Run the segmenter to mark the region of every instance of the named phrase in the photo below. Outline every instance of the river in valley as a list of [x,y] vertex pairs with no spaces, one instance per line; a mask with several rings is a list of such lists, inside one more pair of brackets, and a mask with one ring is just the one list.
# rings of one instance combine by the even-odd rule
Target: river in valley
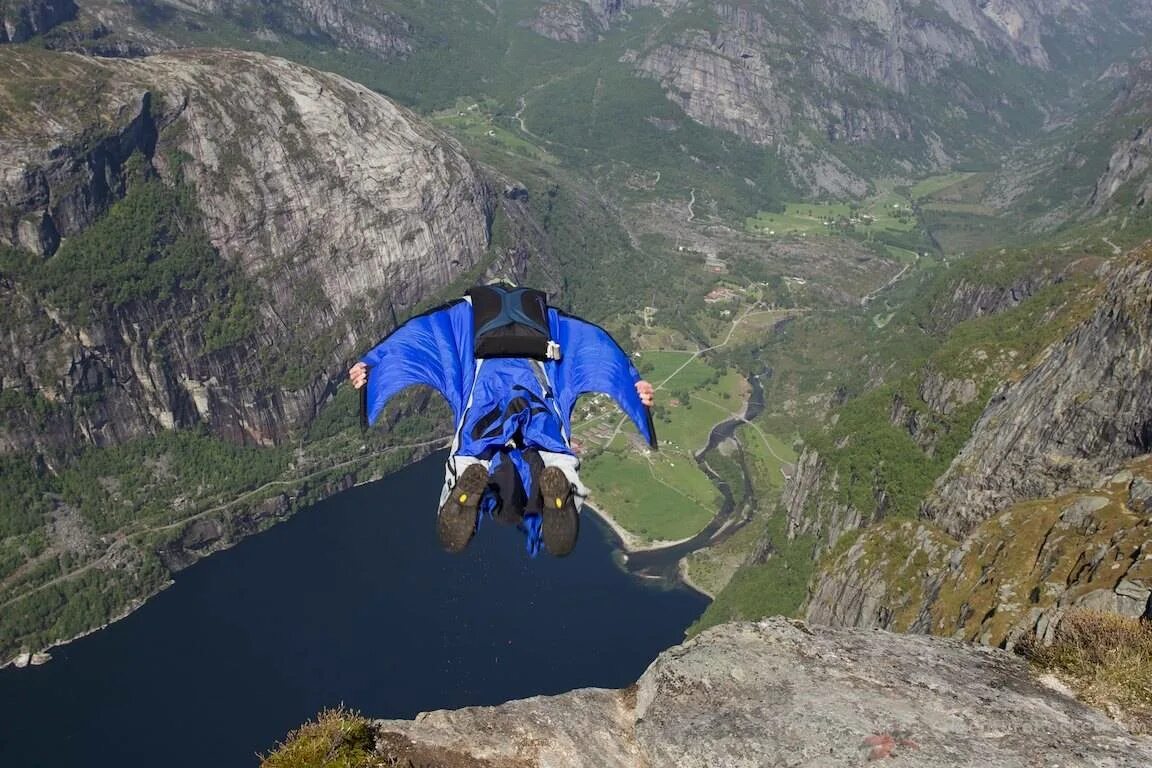
[[650,578],[670,581],[678,578],[680,560],[694,552],[720,542],[740,528],[747,520],[734,518],[738,508],[753,500],[753,487],[741,453],[739,460],[743,486],[739,491],[739,501],[729,484],[707,465],[708,456],[720,448],[721,443],[731,438],[742,424],[753,421],[764,409],[764,395],[760,377],[769,377],[773,374],[769,370],[749,377],[751,391],[742,417],[729,419],[714,426],[705,447],[696,454],[696,462],[716,486],[721,495],[721,507],[707,525],[691,538],[671,545],[642,550],[629,554],[624,560],[627,569],[632,573]]
[[341,493],[178,574],[174,584],[128,617],[99,632],[54,650],[47,666],[0,670],[0,766],[7,768],[152,768],[249,768],[291,730],[326,708],[343,705],[371,717],[409,718],[424,710],[486,704],[589,686],[620,687],[633,683],[659,652],[681,641],[685,629],[706,607],[705,597],[683,587],[637,579],[613,564],[613,535],[594,515],[584,514],[580,543],[569,558],[527,557],[518,531],[487,522],[463,555],[447,555],[437,547],[434,523],[444,455],[439,453],[380,481]]

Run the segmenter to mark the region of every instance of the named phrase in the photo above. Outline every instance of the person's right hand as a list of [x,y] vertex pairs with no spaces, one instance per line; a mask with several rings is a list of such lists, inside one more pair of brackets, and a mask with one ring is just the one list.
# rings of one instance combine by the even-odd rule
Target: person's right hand
[[652,384],[644,379],[636,382],[635,386],[642,403],[646,406],[652,406],[654,398],[654,388]]
[[349,377],[354,388],[359,389],[366,384],[368,376],[368,366],[362,362],[358,362],[349,369]]

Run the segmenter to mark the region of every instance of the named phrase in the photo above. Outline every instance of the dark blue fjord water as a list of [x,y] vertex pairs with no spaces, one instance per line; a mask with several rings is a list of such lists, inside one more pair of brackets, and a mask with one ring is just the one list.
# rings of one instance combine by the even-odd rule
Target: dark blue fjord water
[[0,764],[3,768],[140,767],[250,768],[291,730],[326,708],[343,704],[370,717],[409,718],[423,710],[486,704],[589,686],[620,687],[633,683],[660,651],[681,641],[683,631],[705,608],[706,599],[685,588],[661,589],[641,582],[613,565],[611,535],[590,513],[584,514],[580,543],[569,558],[527,558],[516,530],[486,522],[465,554],[452,556],[439,551],[433,525],[444,456],[439,454],[378,482],[347,491],[179,574],[174,585],[123,621],[53,652],[53,660],[44,667],[0,670]]

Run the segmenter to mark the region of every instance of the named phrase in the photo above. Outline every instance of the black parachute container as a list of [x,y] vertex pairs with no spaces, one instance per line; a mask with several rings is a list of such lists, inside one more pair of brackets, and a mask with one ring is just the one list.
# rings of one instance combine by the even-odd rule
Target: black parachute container
[[547,297],[544,292],[535,289],[514,287],[506,284],[492,284],[470,288],[467,292],[473,307],[474,353],[476,358],[518,357],[542,360],[559,358],[559,348],[550,337]]

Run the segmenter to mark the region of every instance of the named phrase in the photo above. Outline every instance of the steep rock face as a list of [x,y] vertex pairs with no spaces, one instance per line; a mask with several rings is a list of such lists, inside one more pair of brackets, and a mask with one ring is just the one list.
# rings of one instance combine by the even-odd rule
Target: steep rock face
[[599,33],[607,27],[604,19],[591,11],[585,3],[573,0],[569,2],[554,2],[542,4],[533,18],[523,23],[524,26],[542,36],[561,42],[586,43],[596,39]]
[[817,451],[806,448],[798,459],[794,474],[786,480],[782,498],[782,506],[787,517],[789,538],[808,535],[816,537],[815,557],[834,545],[846,533],[877,522],[884,514],[884,497],[879,493],[872,508],[863,510],[839,500],[837,494],[839,477],[835,470],[829,468]]
[[1152,592],[1152,519],[1139,506],[1152,473],[1152,462],[1145,458],[1129,469],[1104,481],[1098,488],[1016,505],[978,527],[947,560],[948,567],[925,584],[927,599],[909,629],[961,637],[995,645],[1011,645],[1025,633],[1036,631],[1042,640],[1053,631],[1064,611],[1075,606],[1134,616],[1145,615]]
[[[1143,251],[1115,270],[1101,292],[1095,311],[1064,339],[1048,349],[1034,368],[1015,384],[1005,385],[981,417],[968,441],[921,512],[930,522],[891,521],[866,531],[824,565],[811,584],[805,615],[816,622],[952,635],[993,644],[1012,644],[1025,632],[1049,636],[1068,607],[1085,607],[1132,615],[1145,614],[1152,591],[1147,499],[1152,495],[1148,458],[1137,459],[1103,481],[1100,474],[1116,471],[1128,458],[1148,454],[1148,385],[1149,323],[1152,316],[1152,265]],[[936,396],[921,387],[926,400]]]
[[1121,203],[1132,208],[1145,210],[1152,197],[1152,136],[1152,55],[1135,61],[1128,69],[1124,87],[1111,108],[1107,119],[1129,124],[1135,121],[1139,123],[1126,138],[1116,145],[1109,161],[1107,170],[1097,183],[1091,196],[1089,215],[1097,215],[1105,211],[1121,191],[1128,192]]
[[1131,206],[1137,209],[1143,209],[1152,197],[1152,174],[1148,173],[1152,165],[1152,131],[1149,126],[1137,129],[1130,140],[1120,144],[1109,161],[1108,171],[1098,184],[1092,199],[1093,210],[1097,211],[1102,210],[1106,202],[1112,199],[1127,185],[1131,184]]
[[999,285],[965,279],[958,280],[947,294],[934,304],[927,319],[932,325],[934,331],[943,332],[965,321],[1002,312],[1015,307],[1049,283],[1062,278],[1058,274],[1044,273],[1022,276],[1008,285]]
[[986,521],[959,542],[929,523],[896,522],[866,531],[816,578],[805,609],[808,620],[832,625],[929,633],[1009,647],[1031,632],[1044,641],[1050,637],[1068,608],[1086,608],[1137,617],[1150,614],[1152,593],[1152,458],[1142,457],[1090,489],[1019,503]]
[[[1076,318],[1088,315],[1098,262],[1088,259],[1030,261],[1032,273],[1017,277],[1011,261],[997,266],[1004,271],[991,281],[960,276],[933,287],[928,308],[914,317],[918,328],[945,341],[911,378],[897,379],[842,406],[822,434],[812,435],[781,495],[781,505],[790,537],[813,536],[815,560],[837,551],[843,536],[879,524],[892,515],[914,515],[931,483],[943,474],[963,447],[992,392],[1006,380],[1018,380],[1035,366],[1047,340],[1060,339],[1076,326]],[[841,621],[845,615],[879,615],[890,585],[872,570],[872,562],[883,560],[885,569],[890,558],[854,546],[850,557],[837,559],[838,566],[824,569],[809,587],[826,607],[810,615],[821,621]],[[898,433],[876,425],[881,414]],[[954,539],[933,527],[932,532],[953,543]],[[901,541],[913,536],[914,527],[900,534]],[[852,572],[842,575],[838,569],[845,566]],[[898,547],[893,558],[904,559]]]
[[946,416],[953,413],[959,408],[972,403],[980,392],[977,384],[972,378],[951,378],[935,370],[926,373],[918,389],[919,397],[935,412]]
[[[5,324],[0,379],[5,390],[61,407],[48,410],[58,432],[4,422],[0,450],[43,447],[81,439],[103,444],[198,420],[235,439],[272,443],[309,420],[346,362],[395,321],[481,259],[495,197],[454,145],[381,97],[345,79],[251,53],[191,52],[138,60],[100,60],[12,48],[0,50],[0,195],[0,242],[52,259],[61,241],[84,232],[124,194],[129,166],[137,166],[193,193],[202,229],[218,257],[257,296],[253,334],[221,349],[209,349],[202,326],[172,320],[206,315],[205,297],[177,294],[169,305],[136,302],[84,323],[9,278],[0,287],[18,321]],[[39,82],[42,91],[29,93],[28,82]]]
[[1152,124],[1152,61],[1146,48],[1120,58],[1096,77],[1088,77],[1078,90],[1081,107],[1065,117],[1057,114],[1047,120],[1045,130],[1053,140],[1034,143],[1007,157],[1003,168],[988,185],[986,202],[997,210],[1014,210],[1030,220],[1026,226],[1033,231],[1051,230],[1063,222],[1092,220],[1108,214],[1117,215],[1119,228],[1125,226],[1124,218],[1132,214],[1147,215],[1148,208],[1139,201],[1148,199],[1148,147],[1143,140]]
[[212,16],[222,16],[252,28],[257,36],[274,41],[282,35],[313,41],[317,38],[340,47],[366,51],[385,57],[401,56],[411,51],[412,27],[403,18],[368,0],[294,0],[273,4],[254,4],[246,0],[183,0],[178,4],[181,9]]
[[925,503],[920,513],[954,536],[962,536],[980,522],[1018,500],[1049,496],[1066,489],[1091,485],[1102,471],[1152,449],[1152,262],[1145,254],[1114,274],[1094,315],[1063,341],[1048,350],[1047,357],[1019,383],[1005,385],[980,417],[971,437]]
[[[813,448],[807,446],[796,463],[794,473],[786,479],[780,505],[787,518],[789,538],[812,536],[817,540],[813,554],[817,558],[830,549],[846,534],[878,523],[889,513],[892,501],[882,481],[873,476],[871,493],[866,502],[844,500],[840,493],[842,481],[840,471]],[[920,374],[916,395],[908,397],[896,391],[888,402],[888,422],[908,433],[924,457],[935,457],[940,442],[947,437],[952,427],[950,419],[981,397],[982,385],[973,377],[953,377],[927,366]],[[848,434],[835,446],[840,449],[861,436]]]
[[545,37],[562,42],[585,43],[593,41],[614,24],[618,24],[630,18],[629,11],[641,8],[656,8],[666,15],[688,4],[691,0],[561,0],[542,3],[534,16],[521,25]]
[[924,583],[939,575],[957,542],[933,527],[908,521],[891,521],[866,530],[841,553],[826,563],[810,584],[803,611],[806,619],[814,623],[831,626],[908,631],[924,604]]
[[76,17],[78,10],[74,0],[11,0],[0,5],[0,43],[19,43],[46,32],[60,24]]
[[[904,156],[926,168],[945,163],[968,149],[955,141],[966,129],[960,124],[973,118],[1013,131],[1014,111],[1051,108],[1027,90],[1005,90],[992,98],[978,92],[995,79],[989,74],[978,83],[959,74],[965,70],[990,72],[1006,58],[1024,69],[1048,73],[1054,61],[1078,61],[1061,41],[1068,34],[1098,41],[1119,30],[1123,32],[1152,23],[1150,10],[1135,3],[1105,18],[1085,0],[1068,0],[1055,4],[1026,1],[935,0],[914,5],[897,0],[854,2],[749,4],[714,3],[715,24],[691,24],[687,29],[656,38],[649,47],[629,54],[639,71],[658,80],[669,97],[698,122],[734,133],[754,143],[776,145],[792,165],[797,182],[813,191],[837,195],[861,193],[865,181],[843,166],[831,152],[811,146],[801,129],[817,129],[831,145],[900,142]],[[916,99],[922,108],[926,91],[945,90],[951,95],[947,112],[936,115],[930,128],[918,109],[900,106],[904,98]],[[951,141],[943,142],[936,130],[954,122]],[[680,3],[658,3],[673,19]],[[813,163],[826,166],[820,175],[808,172]]]
[[1011,768],[1038,765],[1133,768],[1152,761],[1152,742],[1134,737],[1101,715],[1031,679],[1023,662],[1006,653],[938,638],[818,628],[777,618],[754,624],[727,624],[710,630],[659,657],[634,686],[621,691],[590,689],[485,707],[423,713],[413,721],[376,721],[375,750],[383,759],[477,768],[641,768],[700,766],[857,766],[867,761],[899,756],[924,768],[993,765]]

